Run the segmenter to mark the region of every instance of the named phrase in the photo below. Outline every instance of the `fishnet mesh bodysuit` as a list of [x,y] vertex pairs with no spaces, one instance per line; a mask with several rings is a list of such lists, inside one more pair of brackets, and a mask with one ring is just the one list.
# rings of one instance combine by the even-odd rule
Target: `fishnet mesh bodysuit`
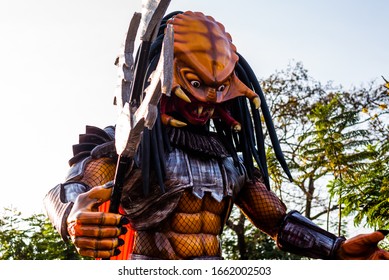
[[[224,225],[224,219],[228,212],[232,202],[232,197],[225,197],[221,202],[217,201],[207,192],[202,199],[196,197],[189,189],[184,191],[176,207],[169,216],[156,227],[136,232],[133,255],[146,258],[167,259],[186,259],[216,257],[220,257],[221,253],[219,235]],[[251,222],[261,230],[276,238],[279,226],[285,214],[286,208],[273,192],[267,190],[264,184],[259,179],[254,182],[246,184],[235,199],[235,203],[245,214]],[[115,170],[115,163],[112,159],[102,158],[89,163],[87,167],[82,181],[92,187],[101,185],[113,179]]]
[[189,191],[185,191],[182,196],[176,208],[168,219],[161,224],[158,228],[147,231],[137,231],[135,237],[134,254],[146,256],[153,258],[172,259],[184,259],[208,256],[221,256],[220,244],[218,235],[222,227],[222,220],[225,209],[230,200],[228,199],[218,202],[207,193],[202,199],[197,198]]

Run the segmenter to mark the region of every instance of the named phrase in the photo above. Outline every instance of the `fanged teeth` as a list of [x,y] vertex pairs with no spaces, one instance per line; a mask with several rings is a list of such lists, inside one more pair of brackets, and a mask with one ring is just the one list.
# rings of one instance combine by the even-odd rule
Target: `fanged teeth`
[[178,127],[177,128],[186,126],[187,124],[181,121],[177,120],[173,118],[170,121],[170,125],[174,127]]
[[200,117],[204,114],[206,114],[209,116],[207,117],[212,117],[214,113],[215,109],[216,108],[205,108],[204,110],[204,106],[199,105],[197,108],[197,110],[193,110],[193,114],[197,114],[198,117]]
[[241,130],[241,126],[238,122],[237,124],[233,125],[233,130],[236,132],[240,132]]
[[259,109],[261,104],[260,98],[259,97],[255,97],[252,99],[252,103],[253,102],[256,109]]
[[191,100],[190,99],[180,87],[178,86],[174,91],[175,95],[181,99],[188,103],[191,103]]
[[199,115],[199,118],[202,113],[204,108],[202,107],[204,106],[199,106],[197,111],[198,117]]
[[166,114],[161,114],[161,119],[163,124],[169,126],[177,127],[177,128],[186,126],[187,124],[181,121],[177,120],[170,116]]

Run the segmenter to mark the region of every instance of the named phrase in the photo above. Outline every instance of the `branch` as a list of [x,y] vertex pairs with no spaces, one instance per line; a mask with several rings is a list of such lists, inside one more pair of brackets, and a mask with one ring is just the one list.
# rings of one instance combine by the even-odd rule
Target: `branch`
[[318,218],[322,215],[327,214],[329,212],[331,212],[338,209],[339,207],[338,205],[334,205],[334,206],[327,210],[322,210],[324,211],[320,212],[314,216],[309,219],[314,220]]

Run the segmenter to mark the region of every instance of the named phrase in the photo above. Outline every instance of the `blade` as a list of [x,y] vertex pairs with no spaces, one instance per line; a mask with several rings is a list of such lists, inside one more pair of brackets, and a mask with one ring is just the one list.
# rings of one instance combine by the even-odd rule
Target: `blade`
[[142,18],[140,32],[140,37],[142,41],[152,41],[155,34],[156,27],[160,22],[164,15],[170,3],[170,0],[142,0]]
[[115,99],[118,109],[121,110],[126,102],[129,102],[132,88],[132,83],[134,79],[134,57],[133,55],[136,36],[140,22],[141,18],[141,13],[134,13],[129,26],[125,42],[124,47],[123,53],[117,58],[117,62],[115,63],[118,67],[118,75],[120,82],[120,86],[117,90],[115,95]]
[[130,104],[126,103],[117,122],[115,138],[115,142],[117,153],[122,156],[129,157],[133,157],[140,142],[143,129],[146,127],[151,130],[154,125],[158,115],[158,104],[162,94],[170,94],[172,85],[173,65],[173,28],[168,24],[163,44],[160,57],[155,71],[151,74],[150,83],[145,90],[145,97],[136,112],[132,114]]
[[150,79],[150,83],[145,90],[145,97],[139,107],[135,113],[135,119],[137,120],[144,119],[146,127],[151,130],[154,125],[158,112],[157,106],[162,95],[163,94],[170,94],[171,89],[172,85],[173,65],[173,28],[169,24],[166,29],[160,57],[156,68],[151,75]]

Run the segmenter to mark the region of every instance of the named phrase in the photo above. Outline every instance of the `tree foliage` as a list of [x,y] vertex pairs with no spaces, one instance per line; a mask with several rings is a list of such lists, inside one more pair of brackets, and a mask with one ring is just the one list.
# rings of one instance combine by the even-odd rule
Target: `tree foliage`
[[[389,92],[381,83],[371,82],[367,86],[345,90],[340,86],[335,86],[330,82],[323,84],[310,77],[301,63],[295,63],[283,71],[277,72],[261,82],[285,156],[294,179],[293,183],[284,175],[271,149],[267,150],[269,172],[272,182],[272,188],[289,208],[297,210],[313,221],[331,231],[338,229],[338,234],[347,235],[346,228],[341,226],[347,224],[349,215],[353,218],[355,225],[360,225],[364,220],[369,227],[388,228],[388,205],[389,201],[388,188],[388,116]],[[225,247],[243,244],[240,250],[224,248],[228,252],[233,252],[231,258],[259,258],[255,253],[261,251],[259,247],[272,249],[261,254],[274,253],[274,242],[259,237],[249,224],[242,228],[242,224],[246,224],[244,218],[240,216],[229,221]],[[293,256],[278,255],[274,258],[293,258]]]
[[4,212],[0,218],[0,259],[5,260],[41,260],[64,259],[83,259],[76,251],[73,245],[69,242],[64,242],[44,214],[34,214],[30,217],[24,218],[20,212],[15,209],[4,208]]
[[[347,109],[345,105],[341,103],[339,95],[335,95],[327,104],[318,103],[308,116],[309,120],[314,124],[312,130],[303,133],[300,137],[302,144],[300,151],[300,155],[305,161],[304,168],[308,170],[316,170],[315,176],[329,175],[333,178],[326,186],[343,188],[348,178],[355,178],[363,167],[364,169],[368,164],[367,158],[374,156],[374,152],[364,149],[370,143],[368,130],[356,126],[359,119],[358,112],[351,109]],[[342,204],[339,205],[338,236],[342,234]],[[342,200],[342,196],[339,192],[340,204]]]
[[336,194],[340,194],[341,202],[344,206],[344,215],[355,214],[354,222],[356,226],[364,223],[371,227],[379,229],[389,229],[389,145],[389,141],[385,141],[368,147],[372,155],[367,166],[363,166],[356,176],[347,178],[343,185],[332,185],[331,193]]
[[[346,207],[345,215],[361,209],[351,205],[351,201],[359,201],[361,196],[369,197],[359,190],[354,190],[354,196],[347,196],[347,202],[344,195],[349,194],[349,189],[342,187],[346,184],[349,188],[353,180],[365,178],[369,178],[374,181],[380,178],[380,182],[384,182],[387,177],[387,154],[384,143],[388,141],[388,112],[389,95],[382,82],[372,82],[364,87],[345,90],[340,86],[334,86],[331,82],[324,85],[310,77],[301,63],[296,63],[262,81],[262,85],[272,110],[273,118],[291,170],[295,179],[292,186],[277,170],[277,164],[273,164],[271,172],[275,188],[288,205],[300,207],[300,211],[305,213],[307,217],[314,220],[330,211],[337,210],[338,206],[330,204],[330,199],[341,199],[342,207]],[[372,183],[375,189],[381,189],[381,202],[389,197],[384,194],[385,183]],[[367,218],[365,210],[358,219]],[[272,158],[271,151],[268,157]],[[329,190],[332,196],[327,195]],[[297,185],[299,192],[295,191]]]

